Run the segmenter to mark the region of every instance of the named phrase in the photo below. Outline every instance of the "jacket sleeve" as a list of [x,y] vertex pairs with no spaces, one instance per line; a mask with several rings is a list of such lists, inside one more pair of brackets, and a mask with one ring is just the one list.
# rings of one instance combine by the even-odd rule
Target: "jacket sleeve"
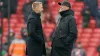
[[71,53],[71,56],[75,56],[75,49],[73,49]]
[[83,56],[86,56],[86,53],[84,49],[83,52]]
[[35,19],[33,18],[29,20],[28,27],[28,35],[32,37],[37,41],[41,43],[42,42],[43,42],[42,36],[39,35],[35,33],[36,27],[36,23],[37,23]]
[[74,18],[71,18],[69,21],[69,25],[68,23],[69,27],[69,31],[70,29],[69,36],[64,40],[67,41],[67,43],[71,43],[76,40],[77,36],[77,29],[76,22]]

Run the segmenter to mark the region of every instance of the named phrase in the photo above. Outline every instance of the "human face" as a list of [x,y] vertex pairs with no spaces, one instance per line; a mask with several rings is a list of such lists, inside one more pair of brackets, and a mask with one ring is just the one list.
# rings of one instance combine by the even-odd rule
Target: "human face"
[[61,5],[60,8],[59,12],[66,11],[64,10],[69,10],[69,8],[70,7],[66,6]]
[[14,35],[14,33],[12,32],[10,32],[10,36],[13,37]]
[[82,48],[82,45],[80,44],[77,45],[78,48]]
[[43,10],[43,6],[44,5],[40,4],[34,9],[39,13],[41,13]]

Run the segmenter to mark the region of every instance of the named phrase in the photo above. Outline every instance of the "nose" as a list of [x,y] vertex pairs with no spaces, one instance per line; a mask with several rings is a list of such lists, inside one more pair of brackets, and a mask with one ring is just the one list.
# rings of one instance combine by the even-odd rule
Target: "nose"
[[59,7],[62,8],[62,6]]
[[44,10],[42,7],[42,12]]

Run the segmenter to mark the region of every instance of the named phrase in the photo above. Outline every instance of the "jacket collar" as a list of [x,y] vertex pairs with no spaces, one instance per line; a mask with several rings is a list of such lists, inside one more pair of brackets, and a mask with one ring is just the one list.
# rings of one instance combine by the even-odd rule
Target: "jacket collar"
[[31,12],[33,16],[38,17],[40,17],[40,13],[37,13],[33,11],[34,12]]
[[72,10],[68,10],[60,12],[60,15],[63,17],[65,17],[69,15],[73,15],[74,13],[74,11]]

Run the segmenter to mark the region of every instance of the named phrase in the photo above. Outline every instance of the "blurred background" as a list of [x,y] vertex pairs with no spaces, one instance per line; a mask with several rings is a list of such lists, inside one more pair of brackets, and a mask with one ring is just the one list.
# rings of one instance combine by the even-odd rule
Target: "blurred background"
[[[31,7],[32,1],[37,1],[35,0],[0,0],[0,56],[12,56],[7,54],[15,54],[15,56],[23,56],[21,55],[25,54],[26,45],[26,41],[28,37],[27,30],[27,20],[28,16],[31,12],[32,11]],[[74,12],[74,16],[76,20],[78,32],[78,35],[76,43],[73,48],[72,52],[72,56],[100,56],[100,28],[100,0],[64,0],[69,2],[70,2],[73,10]],[[57,18],[59,17],[58,13],[60,6],[59,7],[58,2],[62,2],[63,0],[39,0],[43,2],[44,6],[44,10],[41,16],[43,29],[45,38],[45,42],[47,51],[47,55],[49,56],[50,54],[52,37],[51,37],[53,32],[54,32],[56,25]]]

